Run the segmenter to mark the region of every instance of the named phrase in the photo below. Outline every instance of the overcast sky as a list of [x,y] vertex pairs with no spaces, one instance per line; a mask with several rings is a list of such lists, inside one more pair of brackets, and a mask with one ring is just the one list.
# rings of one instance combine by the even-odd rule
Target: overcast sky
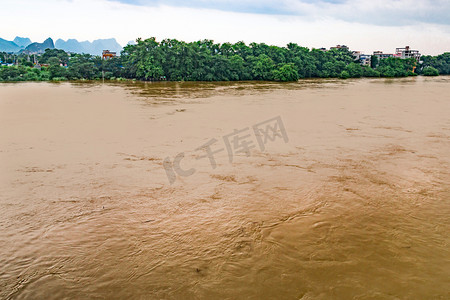
[[307,47],[329,47],[338,44],[346,44],[353,50],[360,50],[366,53],[378,50],[392,53],[398,47],[409,45],[425,54],[438,54],[450,51],[450,0],[323,0],[319,1],[307,0],[279,0],[275,1],[261,0],[170,0],[164,1],[152,0],[0,0],[0,38],[11,40],[17,35],[41,42],[47,37],[68,39],[89,40],[115,37],[121,45],[139,37],[146,38],[154,36],[159,40],[166,38],[175,38],[187,41],[203,39],[212,39],[218,42],[234,42],[242,40],[248,43],[254,41],[283,46],[289,42],[294,42]]

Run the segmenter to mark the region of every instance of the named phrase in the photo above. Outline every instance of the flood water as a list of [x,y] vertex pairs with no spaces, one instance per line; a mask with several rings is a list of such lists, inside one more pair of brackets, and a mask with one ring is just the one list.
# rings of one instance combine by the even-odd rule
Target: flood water
[[[450,299],[450,76],[434,78],[331,80],[307,80],[288,84],[253,82],[221,83],[4,83],[0,87],[0,299],[105,299],[114,298],[137,299]],[[253,126],[279,116],[289,141],[283,139],[279,125],[273,138],[264,139],[264,150],[259,146]],[[185,153],[180,166],[185,171],[192,168],[193,175],[181,173],[171,185],[163,163],[167,157],[171,162],[180,153]],[[242,139],[233,140],[230,154],[223,138],[232,136],[237,128]],[[210,140],[215,164],[213,169],[204,146]],[[246,140],[253,145],[248,151],[237,151],[247,133]]]

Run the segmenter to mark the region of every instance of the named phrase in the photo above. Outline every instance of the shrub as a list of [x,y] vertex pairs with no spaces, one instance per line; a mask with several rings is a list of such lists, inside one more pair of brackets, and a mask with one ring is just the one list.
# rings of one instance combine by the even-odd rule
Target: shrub
[[437,76],[439,75],[439,71],[435,68],[430,66],[425,68],[424,67],[423,74],[425,76]]
[[350,78],[350,74],[346,71],[345,70],[341,72],[339,77],[343,79],[345,79]]

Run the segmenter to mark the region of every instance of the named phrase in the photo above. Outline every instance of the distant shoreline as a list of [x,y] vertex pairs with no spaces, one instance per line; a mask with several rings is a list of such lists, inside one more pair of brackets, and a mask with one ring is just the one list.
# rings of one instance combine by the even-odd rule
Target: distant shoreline
[[162,81],[156,81],[132,79],[122,79],[118,80],[112,79],[88,79],[66,80],[34,80],[0,81],[0,84],[15,83],[31,83],[35,82],[50,83],[116,83],[144,83],[161,84],[168,83],[166,84],[179,83],[197,83],[212,84],[216,83],[221,84],[246,83],[290,84],[312,81],[340,81],[344,82],[346,81],[370,79],[377,80],[397,80],[409,78],[429,78],[450,77],[447,73],[442,75],[430,76],[423,75],[400,77],[369,77],[347,78],[332,77],[322,78],[318,77],[310,78],[301,78],[296,81],[287,81],[287,82],[263,80],[246,80],[224,81],[172,81],[168,80]]
[[203,40],[188,43],[174,39],[158,41],[154,38],[138,39],[136,44],[126,46],[120,54],[107,50],[103,50],[101,56],[68,53],[63,50],[47,48],[42,54],[31,55],[23,53],[18,56],[13,56],[0,52],[0,61],[8,66],[0,66],[0,81],[43,81],[52,80],[56,81],[85,79],[90,80],[108,79],[117,80],[171,81],[246,81],[251,80],[264,81],[293,82],[303,78],[355,78],[368,77],[372,78],[383,77],[390,78],[422,75],[435,76],[442,74],[450,74],[450,51],[437,56],[421,56],[418,50],[413,50],[408,47],[396,49],[394,54],[388,54],[376,50],[373,55],[366,55],[356,51],[351,51],[346,45],[338,45],[329,49],[310,49],[291,42],[283,47],[269,45],[262,43],[215,43],[211,40]]

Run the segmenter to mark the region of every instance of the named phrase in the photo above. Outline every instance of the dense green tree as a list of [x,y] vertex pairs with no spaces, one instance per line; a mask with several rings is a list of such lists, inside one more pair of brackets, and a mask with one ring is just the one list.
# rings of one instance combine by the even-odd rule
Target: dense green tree
[[423,74],[425,76],[437,76],[439,75],[439,71],[436,68],[429,66],[425,68],[424,67]]
[[38,61],[42,64],[50,64],[48,60],[56,58],[59,60],[59,63],[64,65],[68,64],[69,60],[69,56],[64,50],[58,49],[46,49],[44,53],[40,56],[39,57]]
[[24,61],[20,64],[27,67],[33,67],[33,63],[30,61]]
[[281,81],[285,82],[290,81],[296,81],[299,79],[298,72],[295,65],[292,63],[285,63],[287,64],[282,64],[279,68],[273,71],[273,79],[277,81]]
[[56,57],[50,57],[47,61],[47,63],[51,66],[59,66],[61,64],[60,60]]
[[375,55],[371,55],[371,57],[370,64],[371,68],[375,69],[378,65],[379,61],[378,57]]
[[377,68],[377,69],[383,77],[404,77],[410,75],[414,68],[416,64],[416,60],[411,58],[409,59],[404,59],[398,58],[390,57],[385,59],[381,59]]
[[[272,46],[262,43],[252,43],[248,45],[243,42],[218,44],[210,40],[202,40],[188,43],[174,39],[166,39],[159,42],[154,38],[136,40],[136,45],[127,45],[119,56],[104,60],[100,57],[86,54],[70,54],[58,49],[47,49],[42,55],[14,54],[0,53],[0,60],[5,63],[13,63],[17,65],[0,68],[0,81],[86,79],[108,79],[123,78],[143,80],[202,81],[257,80],[295,81],[300,78],[329,77],[335,78],[379,77],[391,77],[414,76],[418,74],[435,74],[434,68],[440,74],[450,74],[450,52],[435,56],[422,56],[423,63],[419,64],[413,59],[388,58],[379,60],[372,55],[371,66],[361,66],[348,49],[332,49],[328,51],[307,48],[291,42],[285,47]],[[42,64],[50,65],[41,69],[31,68],[35,60]]]
[[380,77],[380,72],[376,70],[375,70],[372,68],[367,66],[363,68],[363,76],[366,77]]
[[67,75],[69,79],[87,79],[91,80],[102,77],[97,65],[93,62],[93,56],[86,54],[78,54],[70,58],[70,63],[68,69]]
[[49,66],[48,70],[50,74],[50,79],[67,80],[68,74],[67,75],[67,70],[63,67],[59,65],[54,64]]
[[345,79],[350,78],[350,73],[349,75],[348,71],[345,71],[345,70],[341,72],[339,76],[340,78]]
[[361,65],[353,62],[351,62],[345,67],[345,71],[347,71],[350,77],[355,78],[361,77],[363,74],[363,69]]
[[427,67],[432,67],[438,70],[439,74],[443,74],[447,75],[450,74],[450,52],[447,52],[437,56],[423,56],[421,59],[423,62],[420,69],[419,68],[419,72],[423,72]]
[[270,57],[265,54],[261,54],[257,57],[251,57],[250,61],[252,68],[252,74],[255,80],[272,80],[273,78],[272,70],[274,69],[274,65],[275,65],[273,61]]

